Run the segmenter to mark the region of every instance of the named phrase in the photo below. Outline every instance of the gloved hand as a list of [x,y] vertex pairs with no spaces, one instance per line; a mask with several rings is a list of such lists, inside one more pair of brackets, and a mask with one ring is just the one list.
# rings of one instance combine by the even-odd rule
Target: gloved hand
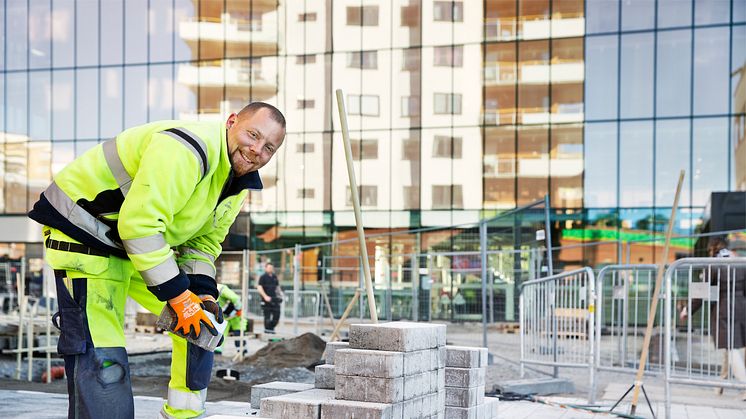
[[223,323],[224,319],[223,312],[219,305],[217,303],[214,297],[210,295],[200,295],[199,297],[205,310],[211,312],[215,317],[218,323]]
[[217,330],[205,313],[202,300],[191,291],[187,290],[178,296],[168,300],[168,304],[175,314],[176,318],[176,326],[172,325],[172,330],[177,331],[182,330],[183,335],[188,335],[195,339],[200,335],[201,329],[201,323],[205,326],[212,335],[217,336],[218,334]]
[[242,309],[241,311],[240,309],[236,311],[236,315],[234,316],[238,317],[241,317],[242,313]]

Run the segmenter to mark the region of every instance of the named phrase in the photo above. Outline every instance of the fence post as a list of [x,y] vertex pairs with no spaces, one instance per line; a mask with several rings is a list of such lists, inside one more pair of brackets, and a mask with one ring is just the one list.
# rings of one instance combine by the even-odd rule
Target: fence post
[[411,264],[412,268],[411,272],[412,292],[412,319],[415,323],[418,321],[419,311],[419,292],[420,284],[419,261],[419,250],[417,245],[415,248],[415,253],[412,257],[412,262]]
[[550,204],[549,199],[549,195],[545,195],[544,199],[545,201],[545,239],[547,251],[548,276],[554,275],[553,268],[553,262],[552,247],[550,216],[549,206]]
[[293,331],[294,335],[298,336],[298,307],[300,299],[299,291],[300,275],[300,263],[301,253],[300,244],[296,244],[294,252],[294,258],[293,287],[293,309],[292,313],[293,317]]
[[241,302],[243,309],[241,314],[241,318],[240,325],[241,323],[240,338],[240,354],[238,358],[242,360],[246,349],[246,340],[244,323],[244,319],[248,319],[249,309],[248,293],[250,273],[250,259],[249,261],[250,254],[248,249],[242,249],[242,258],[241,291]]
[[485,220],[479,223],[480,245],[481,269],[481,281],[482,291],[481,295],[482,299],[482,324],[483,328],[482,333],[483,343],[482,347],[487,347],[487,271],[487,224]]

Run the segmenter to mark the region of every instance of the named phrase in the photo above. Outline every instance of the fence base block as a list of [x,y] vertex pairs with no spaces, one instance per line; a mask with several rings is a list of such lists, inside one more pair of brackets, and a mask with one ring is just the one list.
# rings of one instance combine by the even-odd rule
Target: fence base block
[[573,382],[565,379],[557,378],[538,378],[534,379],[525,379],[506,381],[495,386],[502,393],[514,393],[524,395],[546,395],[568,393],[573,393],[575,389]]

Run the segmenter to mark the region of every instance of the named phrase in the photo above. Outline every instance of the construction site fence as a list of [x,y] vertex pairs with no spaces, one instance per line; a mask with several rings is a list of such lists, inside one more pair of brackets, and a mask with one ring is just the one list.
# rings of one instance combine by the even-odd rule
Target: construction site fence
[[665,296],[664,300],[665,338],[665,411],[667,419],[671,417],[671,384],[680,384],[705,387],[746,389],[746,370],[743,351],[746,331],[746,258],[684,258],[673,262],[665,272]]
[[[525,373],[525,364],[553,367],[553,376],[558,377],[558,367],[588,368],[590,388],[595,388],[595,352],[594,348],[595,318],[594,308],[595,294],[595,274],[589,267],[567,272],[525,282],[521,287],[520,298],[520,370],[522,378]],[[595,396],[591,390],[589,398],[592,404]]]
[[[586,268],[526,282],[520,292],[521,375],[525,364],[533,364],[551,368],[555,377],[561,367],[588,367],[590,376],[590,401],[594,401],[597,391],[595,378],[602,371],[637,374],[658,272],[658,265],[613,265],[602,268],[594,279],[593,270]],[[665,401],[666,417],[671,418],[671,385],[679,384],[704,387],[746,389],[746,370],[744,359],[746,308],[746,258],[681,258],[665,268],[660,299],[653,321],[648,359],[644,370],[645,376],[658,376],[665,380]]]

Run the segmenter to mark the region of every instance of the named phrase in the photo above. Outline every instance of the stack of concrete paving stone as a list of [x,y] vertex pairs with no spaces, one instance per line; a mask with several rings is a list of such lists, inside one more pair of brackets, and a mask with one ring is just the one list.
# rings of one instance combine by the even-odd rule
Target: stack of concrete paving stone
[[445,325],[402,322],[379,324],[351,324],[349,349],[334,348],[332,359],[335,376],[335,399],[321,403],[321,418],[368,418],[372,419],[395,418],[419,418],[442,417],[445,407]]
[[489,419],[497,417],[497,410],[498,400],[493,398],[485,398],[485,374],[487,363],[487,348],[482,348],[451,346],[446,346],[445,386],[445,419]]

